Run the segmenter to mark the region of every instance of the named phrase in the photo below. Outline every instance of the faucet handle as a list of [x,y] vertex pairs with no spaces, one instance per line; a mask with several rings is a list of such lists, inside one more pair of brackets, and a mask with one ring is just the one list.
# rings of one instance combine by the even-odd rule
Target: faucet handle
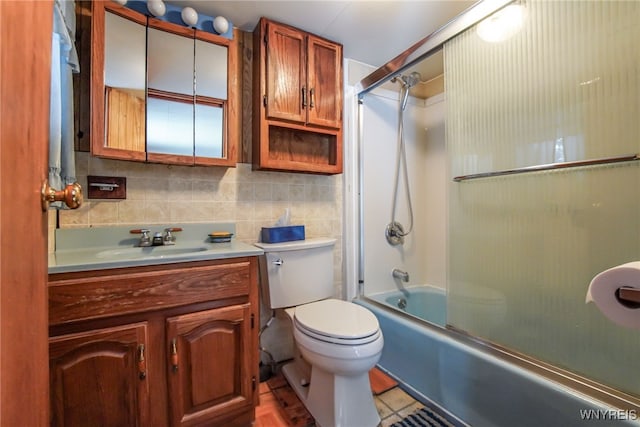
[[149,233],[151,231],[148,229],[131,229],[130,232],[132,234],[142,234],[144,235]]
[[182,228],[178,227],[169,227],[171,228],[167,228],[163,231],[168,232],[178,232],[183,230]]
[[176,237],[171,233],[182,231],[182,228],[178,227],[168,227],[170,228],[165,228],[165,234],[163,240],[164,245],[174,245],[175,243]]
[[130,232],[132,234],[141,234],[139,245],[141,247],[147,247],[152,245],[152,243],[150,235],[149,236],[150,230],[148,229],[131,229]]

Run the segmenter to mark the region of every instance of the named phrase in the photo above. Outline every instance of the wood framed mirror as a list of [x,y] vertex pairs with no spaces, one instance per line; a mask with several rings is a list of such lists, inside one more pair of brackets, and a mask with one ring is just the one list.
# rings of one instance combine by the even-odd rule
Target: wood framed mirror
[[114,159],[185,165],[235,166],[237,159],[237,89],[238,79],[236,75],[237,53],[234,40],[211,33],[150,17],[112,2],[92,2],[91,107],[92,112],[91,137],[91,151],[94,156]]

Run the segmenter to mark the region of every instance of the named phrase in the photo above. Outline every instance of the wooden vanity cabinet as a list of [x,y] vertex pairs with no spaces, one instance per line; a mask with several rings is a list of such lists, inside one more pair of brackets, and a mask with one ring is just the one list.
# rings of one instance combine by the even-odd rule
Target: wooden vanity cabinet
[[255,418],[258,374],[258,303],[257,262],[254,256],[230,259],[70,273],[50,274],[49,281],[51,426],[249,426]]
[[286,25],[262,18],[254,32],[254,144],[253,157],[254,167],[259,169],[287,170],[313,173],[334,174],[342,172],[342,109],[343,98],[342,45]]

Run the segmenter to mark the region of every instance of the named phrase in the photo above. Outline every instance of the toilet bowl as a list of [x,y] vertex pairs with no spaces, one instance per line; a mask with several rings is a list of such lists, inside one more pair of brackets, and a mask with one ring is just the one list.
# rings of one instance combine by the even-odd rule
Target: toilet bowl
[[377,320],[373,314],[363,307],[344,301],[333,299],[327,299],[286,310],[293,322],[294,341],[299,352],[292,362],[283,366],[283,373],[319,425],[323,427],[336,426],[376,426],[380,420],[374,403],[369,381],[368,372],[379,361],[384,341]]
[[261,265],[267,280],[262,282],[264,302],[272,309],[284,308],[292,323],[294,343],[294,359],[282,367],[283,374],[320,427],[376,427],[380,421],[370,387],[368,372],[379,361],[384,341],[376,316],[363,306],[333,298],[333,247],[336,239],[321,238],[275,244],[263,243],[255,244],[266,252]]

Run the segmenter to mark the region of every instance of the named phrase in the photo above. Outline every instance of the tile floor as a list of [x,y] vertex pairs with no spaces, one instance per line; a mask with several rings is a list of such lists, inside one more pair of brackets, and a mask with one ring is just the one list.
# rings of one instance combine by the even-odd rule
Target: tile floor
[[397,386],[389,390],[374,397],[374,401],[381,419],[380,427],[388,427],[404,418],[417,410],[421,409],[424,405],[416,400],[399,387]]

